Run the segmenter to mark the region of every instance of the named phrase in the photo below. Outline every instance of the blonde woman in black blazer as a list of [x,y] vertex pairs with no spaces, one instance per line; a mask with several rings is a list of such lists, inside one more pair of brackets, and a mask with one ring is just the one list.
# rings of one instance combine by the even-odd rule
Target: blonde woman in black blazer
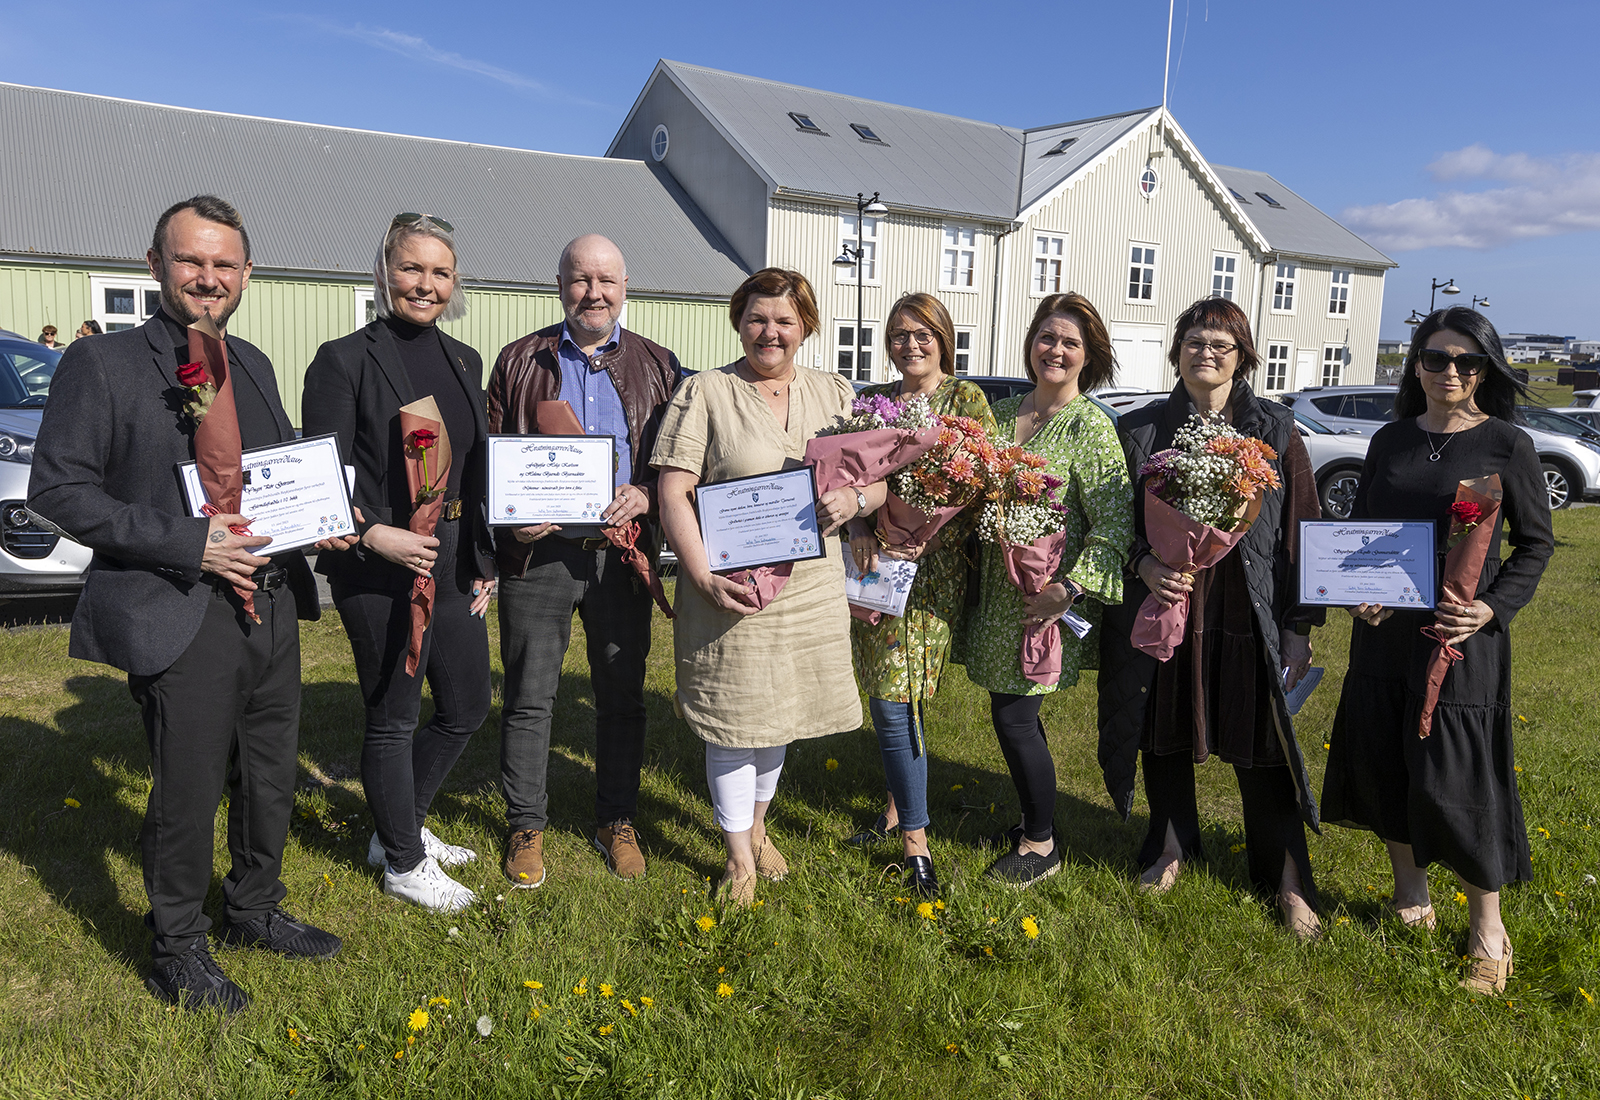
[[[306,374],[302,410],[305,435],[336,433],[346,462],[356,467],[354,498],[362,539],[355,551],[319,559],[350,640],[366,709],[366,728],[361,761],[362,780],[376,827],[367,858],[383,868],[383,892],[428,908],[449,911],[471,905],[475,895],[442,870],[477,858],[470,849],[441,842],[424,824],[433,796],[488,712],[490,700],[489,656],[484,615],[495,585],[492,547],[484,511],[486,412],[480,355],[435,327],[465,313],[452,226],[428,215],[401,214],[390,225],[374,264],[376,320],[351,335],[322,345]],[[428,395],[435,399],[453,450],[443,513],[432,538],[408,530],[411,502],[399,423],[399,408]],[[418,575],[434,577],[436,594],[431,623],[424,634],[415,677],[406,674],[412,583]],[[427,726],[416,729],[425,677],[436,706]]]

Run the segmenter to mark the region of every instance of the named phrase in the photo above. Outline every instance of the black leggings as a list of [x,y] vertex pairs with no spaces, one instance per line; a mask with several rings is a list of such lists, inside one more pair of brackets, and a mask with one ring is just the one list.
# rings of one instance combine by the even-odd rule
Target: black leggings
[[996,735],[1021,803],[1024,834],[1029,841],[1044,842],[1051,840],[1056,796],[1056,772],[1043,725],[1039,717],[1044,695],[1022,696],[991,692],[991,714]]
[[[1248,869],[1254,889],[1272,898],[1279,894],[1286,855],[1293,860],[1298,870],[1303,894],[1314,910],[1319,904],[1310,866],[1303,822],[1295,795],[1294,780],[1287,765],[1268,767],[1235,767],[1243,814]],[[1170,822],[1185,859],[1202,856],[1195,788],[1194,761],[1188,752],[1159,755],[1146,751],[1141,754],[1145,788],[1150,808],[1150,828],[1139,854],[1141,870],[1154,866],[1164,849],[1167,826]]]

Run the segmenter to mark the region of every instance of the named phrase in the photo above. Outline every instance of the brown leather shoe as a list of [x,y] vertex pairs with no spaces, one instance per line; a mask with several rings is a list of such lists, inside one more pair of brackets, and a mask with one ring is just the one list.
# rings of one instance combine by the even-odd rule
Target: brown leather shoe
[[503,862],[503,872],[516,888],[528,889],[540,887],[546,879],[547,873],[542,857],[542,830],[513,830],[507,837]]
[[618,877],[627,880],[638,878],[645,873],[645,862],[638,840],[637,833],[631,822],[624,818],[599,828],[592,839],[593,845],[605,856],[608,868]]

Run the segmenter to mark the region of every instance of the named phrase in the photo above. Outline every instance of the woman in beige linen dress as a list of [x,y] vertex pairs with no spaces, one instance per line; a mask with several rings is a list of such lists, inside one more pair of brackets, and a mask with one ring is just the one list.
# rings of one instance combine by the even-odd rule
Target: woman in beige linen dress
[[693,507],[697,484],[800,467],[808,440],[848,416],[854,389],[838,374],[799,368],[793,360],[802,343],[819,325],[810,283],[797,273],[769,267],[752,276],[733,294],[729,312],[746,354],[732,365],[691,376],[679,387],[666,413],[651,460],[661,471],[659,490],[664,531],[680,562],[674,628],[677,710],[707,745],[707,774],[715,816],[728,850],[726,874],[717,892],[737,906],[753,903],[756,874],[780,879],[788,867],[765,832],[764,815],[773,796],[788,742],[859,728],[862,716],[852,669],[848,614],[839,544],[828,536],[846,521],[883,504],[884,485],[840,489],[821,495],[816,512],[826,556],[794,563],[786,582],[764,607],[758,606],[753,583],[711,573]]

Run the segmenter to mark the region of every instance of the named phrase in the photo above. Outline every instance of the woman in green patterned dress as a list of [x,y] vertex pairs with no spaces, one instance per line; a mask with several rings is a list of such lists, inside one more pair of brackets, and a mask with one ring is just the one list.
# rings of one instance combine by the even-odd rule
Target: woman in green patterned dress
[[990,692],[993,725],[1022,806],[1022,823],[1012,830],[1013,847],[987,870],[986,875],[1022,887],[1057,872],[1062,862],[1054,832],[1056,772],[1039,715],[1044,695],[1076,684],[1081,667],[1093,667],[1098,637],[1080,640],[1063,627],[1061,673],[1056,685],[1044,685],[1025,678],[1019,652],[1026,627],[1059,618],[1071,607],[1097,627],[1101,605],[1121,603],[1124,565],[1132,542],[1132,491],[1116,431],[1108,416],[1084,394],[1114,381],[1115,360],[1104,323],[1090,302],[1078,294],[1056,294],[1042,300],[1025,339],[1027,371],[1037,387],[1026,396],[999,401],[994,408],[1001,442],[1018,444],[1050,461],[1045,471],[1064,480],[1059,497],[1067,508],[1065,549],[1054,582],[1029,598],[1010,582],[998,544],[983,546],[979,602],[966,623],[957,658],[966,664],[969,679]]
[[[951,643],[952,626],[963,604],[966,574],[962,545],[972,526],[972,508],[948,523],[925,545],[880,547],[871,521],[853,520],[848,526],[855,563],[866,572],[875,567],[877,555],[919,562],[902,617],[885,616],[876,624],[852,620],[852,651],[858,683],[866,694],[884,765],[888,791],[888,806],[875,825],[849,839],[859,845],[900,830],[910,885],[920,893],[933,898],[939,889],[927,842],[927,761],[921,704],[935,694]],[[901,374],[900,381],[866,390],[893,398],[926,395],[935,414],[971,417],[992,434],[996,425],[981,388],[954,377],[955,338],[952,318],[935,296],[917,293],[904,296],[891,308],[887,329],[889,357]]]

